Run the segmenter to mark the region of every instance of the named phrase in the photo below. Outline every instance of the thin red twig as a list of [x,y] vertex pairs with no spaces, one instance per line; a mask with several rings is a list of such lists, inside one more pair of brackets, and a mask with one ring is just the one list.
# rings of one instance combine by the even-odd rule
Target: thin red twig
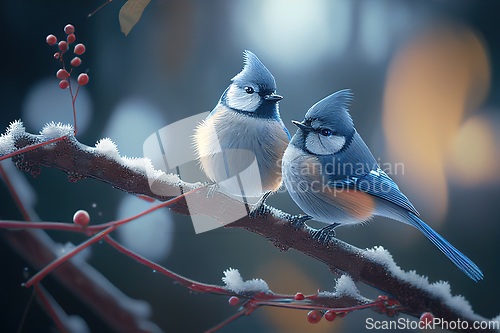
[[67,137],[67,135],[62,137],[54,139],[41,143],[29,146],[18,150],[12,153],[7,154],[0,157],[0,161],[1,161],[19,154],[36,149],[43,146],[62,140]]
[[59,230],[80,232],[84,232],[84,229],[80,226],[76,224],[65,223],[61,222],[34,222],[12,221],[0,221],[0,228],[15,229],[36,229],[55,230]]
[[77,232],[82,232],[91,235],[110,227],[124,224],[161,208],[174,204],[187,195],[201,189],[201,187],[192,190],[158,205],[138,214],[126,219],[116,221],[112,221],[107,223],[84,227],[76,224],[60,222],[33,222],[11,221],[0,221],[0,228],[15,229],[20,229],[24,228],[30,229],[59,230]]
[[155,200],[156,199],[147,196],[141,195],[135,195],[139,198],[150,203],[154,202]]
[[74,134],[76,138],[77,130],[76,111],[75,103],[77,98],[80,86],[79,84],[76,92],[74,96],[73,97],[71,82],[68,77],[69,85],[69,89],[72,101],[72,104],[74,116],[74,128],[75,126],[74,133]]
[[[76,111],[75,103],[77,95],[78,95],[79,87],[81,86],[78,86],[75,96],[73,96],[72,88],[71,83],[71,79],[70,77],[73,70],[73,68],[71,68],[68,75],[67,82],[68,80],[68,85],[71,98],[74,117],[74,136],[76,137],[77,132]],[[59,60],[61,63],[63,69],[66,70],[64,59],[64,54],[66,51],[62,52],[60,57]]]
[[61,264],[74,256],[93,243],[97,242],[101,239],[106,235],[116,229],[117,226],[112,226],[108,228],[95,235],[86,241],[65,254],[65,255],[61,256],[45,267],[30,279],[27,283],[23,284],[27,288],[34,284],[38,282],[54,269]]
[[97,9],[92,12],[93,13],[88,14],[87,18],[89,18],[93,15],[98,11],[104,7],[104,6],[113,1],[114,0],[107,0],[104,4],[100,5]]
[[101,230],[110,226],[117,225],[117,226],[128,222],[150,213],[154,211],[164,207],[169,206],[177,202],[181,199],[190,194],[200,190],[200,189],[204,187],[199,187],[171,199],[162,203],[143,212],[132,217],[118,221],[114,221],[94,226],[89,226],[87,229],[90,231],[96,231]]
[[169,277],[185,286],[190,289],[195,291],[202,292],[211,292],[224,295],[235,295],[235,293],[229,291],[225,288],[219,286],[201,283],[193,280],[188,279],[169,270],[139,255],[129,250],[118,243],[108,235],[104,236],[105,241],[106,241],[120,252],[145,265],[151,268],[156,271],[161,273]]
[[220,329],[231,322],[246,314],[247,315],[249,314],[246,308],[241,308],[238,312],[233,315],[217,325],[206,331],[204,332],[207,333],[212,333]]
[[34,288],[38,296],[46,308],[50,315],[54,321],[57,327],[61,333],[67,333],[66,327],[63,325],[53,307],[47,296],[45,295],[45,291],[41,288],[40,287],[38,283],[34,283]]

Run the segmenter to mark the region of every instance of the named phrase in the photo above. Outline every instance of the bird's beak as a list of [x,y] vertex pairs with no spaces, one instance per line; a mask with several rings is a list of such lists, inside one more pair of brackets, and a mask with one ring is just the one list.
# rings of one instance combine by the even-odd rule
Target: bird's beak
[[292,123],[301,129],[307,131],[311,131],[312,129],[313,128],[309,126],[304,124],[304,123],[299,122],[294,120],[292,120]]
[[276,102],[281,100],[282,99],[284,98],[280,95],[278,95],[273,93],[269,95],[266,95],[265,94],[264,99],[268,101],[272,101]]

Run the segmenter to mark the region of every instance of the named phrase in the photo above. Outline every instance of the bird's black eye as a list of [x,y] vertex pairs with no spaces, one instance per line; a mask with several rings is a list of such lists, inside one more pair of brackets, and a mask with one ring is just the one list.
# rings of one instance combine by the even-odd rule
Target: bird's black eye
[[254,89],[251,87],[245,87],[245,91],[249,94],[253,94],[254,93]]
[[321,135],[322,135],[327,137],[333,135],[333,131],[329,129],[324,128],[320,130]]

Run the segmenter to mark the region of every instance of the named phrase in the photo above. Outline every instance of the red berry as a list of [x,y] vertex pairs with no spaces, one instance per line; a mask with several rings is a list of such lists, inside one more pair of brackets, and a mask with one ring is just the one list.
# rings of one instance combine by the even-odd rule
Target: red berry
[[89,80],[89,78],[87,74],[85,73],[81,73],[78,77],[78,81],[79,85],[81,85],[82,86],[87,84]]
[[79,57],[75,57],[71,60],[70,64],[75,67],[79,66],[81,63],[81,59]]
[[47,41],[48,45],[54,45],[57,41],[57,37],[51,34],[49,34],[46,38],[46,43]]
[[75,30],[73,25],[69,24],[67,24],[64,29],[64,30],[66,34],[70,34],[74,33]]
[[69,73],[64,69],[59,69],[57,73],[56,72],[56,77],[62,80],[64,80],[68,78],[69,77]]
[[336,314],[333,310],[328,310],[325,314],[324,316],[327,321],[331,321],[335,320],[337,315]]
[[61,89],[65,89],[69,87],[69,82],[66,80],[62,80],[59,82],[59,86]]
[[60,53],[58,52],[57,52],[54,54],[54,58],[57,59],[61,58],[60,57]]
[[234,296],[232,296],[228,301],[231,306],[235,306],[240,300],[238,297]]
[[73,218],[73,222],[83,227],[87,226],[89,224],[90,218],[90,217],[87,211],[83,210],[79,210],[74,214]]
[[60,41],[58,45],[60,50],[64,53],[65,52],[67,51],[68,47],[68,43],[65,41]]
[[420,320],[421,324],[424,325],[430,324],[432,323],[434,319],[434,315],[433,314],[429,312],[426,312],[421,315]]
[[85,47],[84,45],[80,43],[81,44],[77,44],[74,49],[74,53],[78,55],[80,55],[84,53],[85,51]]
[[73,34],[69,34],[67,37],[67,40],[68,44],[71,44],[75,42],[76,38],[77,37]]
[[302,293],[298,292],[297,292],[294,297],[295,300],[301,300],[305,299],[305,297]]
[[321,319],[323,315],[323,314],[321,311],[317,310],[312,310],[307,314],[307,318],[309,322],[310,323],[314,324],[319,322]]

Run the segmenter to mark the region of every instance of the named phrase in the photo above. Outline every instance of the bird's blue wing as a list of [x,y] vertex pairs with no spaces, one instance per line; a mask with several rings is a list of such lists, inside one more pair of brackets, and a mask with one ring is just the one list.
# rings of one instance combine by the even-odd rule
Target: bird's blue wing
[[344,187],[354,188],[388,201],[409,211],[418,216],[420,216],[418,212],[407,198],[399,189],[396,183],[381,169],[377,168],[362,176],[358,177],[351,177],[343,179],[338,179],[333,182],[333,185],[338,188],[346,188]]

